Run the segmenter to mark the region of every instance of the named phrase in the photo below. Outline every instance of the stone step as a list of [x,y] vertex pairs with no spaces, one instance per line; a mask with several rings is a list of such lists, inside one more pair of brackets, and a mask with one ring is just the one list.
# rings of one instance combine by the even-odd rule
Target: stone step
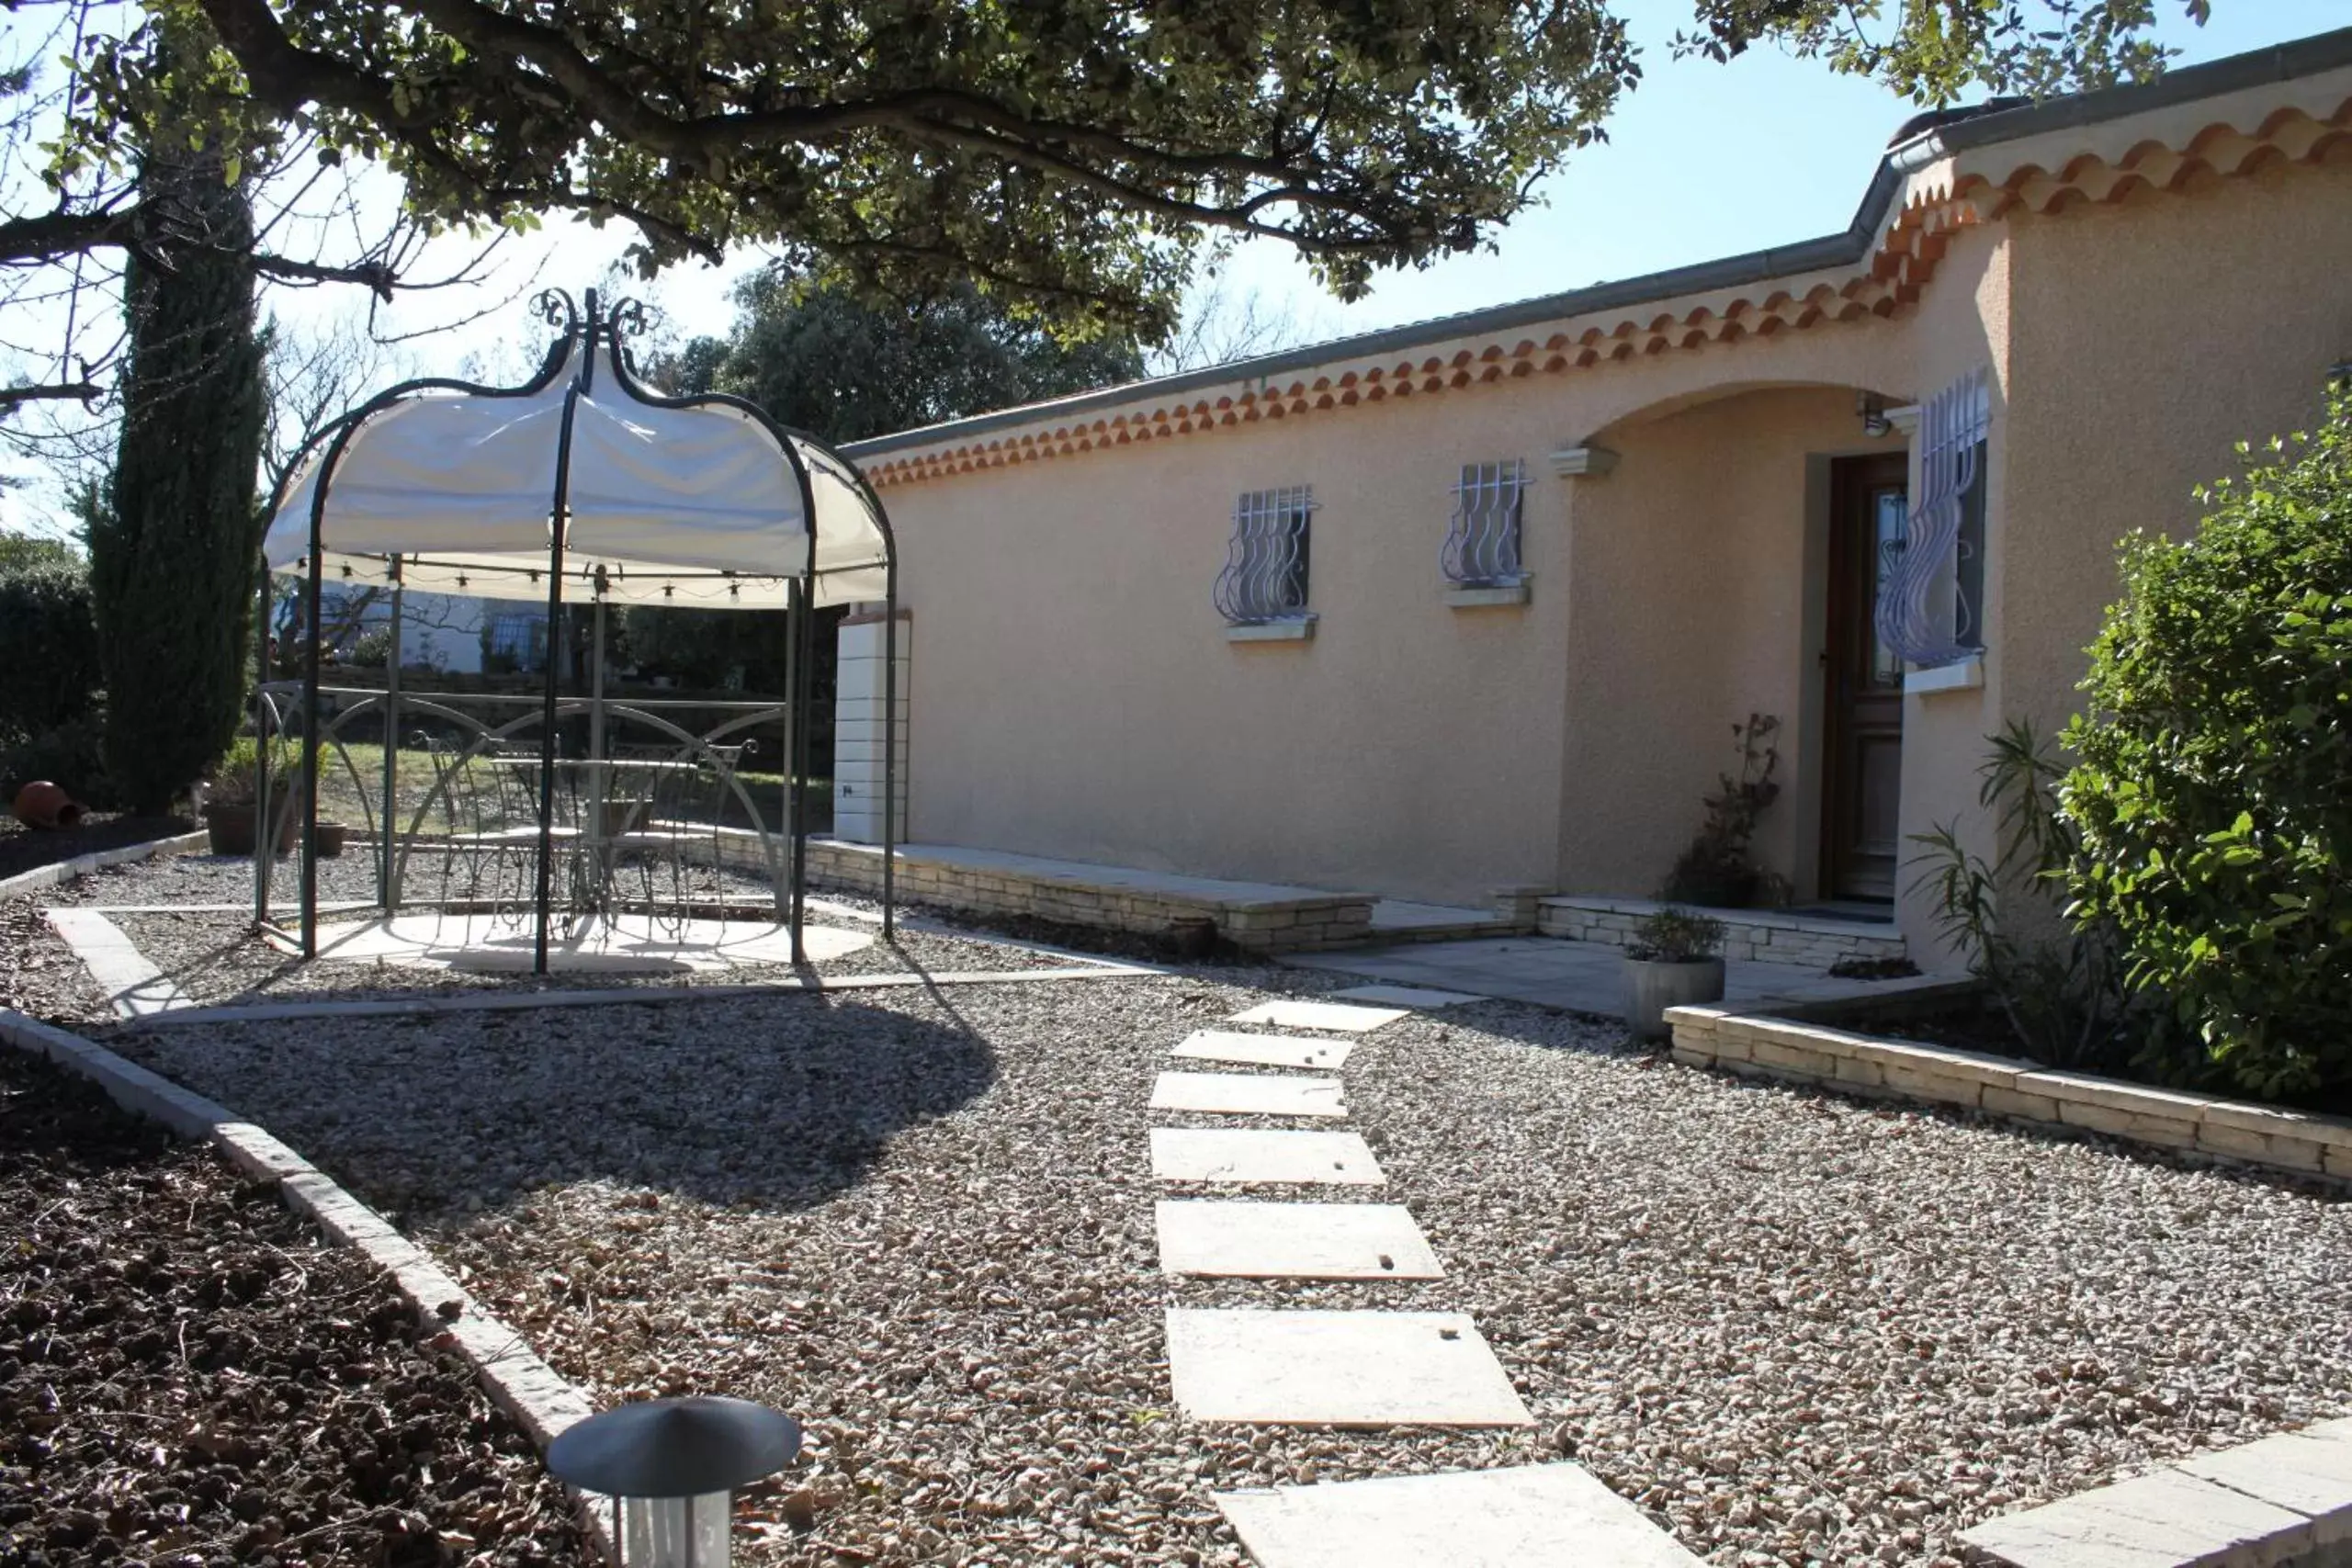
[[[1699,911],[1723,922],[1726,929],[1723,955],[1729,960],[1776,963],[1824,970],[1843,960],[1886,961],[1906,958],[1906,943],[1896,925],[1774,910],[1712,908]],[[1622,947],[1630,944],[1641,921],[1662,907],[1656,901],[1578,896],[1556,896],[1541,900],[1537,929],[1544,935]]]

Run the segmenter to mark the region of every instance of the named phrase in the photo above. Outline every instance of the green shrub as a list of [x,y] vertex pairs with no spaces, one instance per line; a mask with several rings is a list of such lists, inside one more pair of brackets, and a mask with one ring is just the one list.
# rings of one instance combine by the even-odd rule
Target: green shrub
[[392,628],[388,625],[368,630],[357,638],[342,662],[349,667],[360,669],[383,669],[389,664],[392,639]]
[[1965,847],[1956,825],[1945,822],[1912,838],[1922,850],[1909,863],[1919,870],[1910,892],[1929,898],[1940,933],[1984,983],[1987,998],[2023,1055],[2053,1066],[2120,1073],[2182,1086],[2200,1079],[2203,1062],[2181,1060],[2177,1031],[2166,1027],[2160,997],[2132,990],[2126,981],[2119,934],[2108,920],[2086,918],[2069,932],[2054,917],[2062,881],[2081,852],[2079,836],[2060,807],[2055,791],[2066,770],[2041,737],[2025,721],[2012,720],[2002,733],[1987,738],[1991,749],[1980,768],[1979,807],[1994,818],[1996,857],[1989,863]]
[[2211,513],[2186,543],[2136,534],[2123,547],[2124,598],[2111,608],[2092,652],[2088,709],[2064,735],[2079,760],[2061,788],[2064,809],[2081,843],[2065,874],[2077,921],[2107,921],[2120,937],[2133,985],[2164,992],[2234,1086],[2263,1097],[2337,1100],[2352,1087],[2352,398],[2337,396],[2319,434],[2272,444],[2277,457],[2202,493]]
[[1698,962],[1718,954],[1726,931],[1723,921],[1670,904],[1651,913],[1637,924],[1627,945],[1628,955],[1639,961],[1674,963]]
[[81,719],[90,713],[102,680],[98,646],[86,568],[72,556],[38,558],[17,564],[0,562],[0,739],[20,743]]

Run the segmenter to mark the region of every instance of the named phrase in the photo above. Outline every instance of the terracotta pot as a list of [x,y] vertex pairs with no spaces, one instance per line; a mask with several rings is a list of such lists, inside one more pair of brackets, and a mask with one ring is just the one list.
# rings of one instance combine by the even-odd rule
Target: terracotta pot
[[34,829],[51,830],[70,829],[77,826],[85,808],[72,799],[63,789],[51,781],[28,782],[17,793],[13,803],[14,813],[20,821]]
[[316,825],[318,852],[322,858],[338,858],[344,852],[348,828],[347,824],[337,821],[322,820]]
[[[208,802],[202,809],[209,838],[209,847],[212,854],[251,856],[254,852],[257,836],[254,804],[249,802],[238,803]],[[281,856],[290,852],[297,839],[297,824],[289,816],[278,833],[276,853]]]

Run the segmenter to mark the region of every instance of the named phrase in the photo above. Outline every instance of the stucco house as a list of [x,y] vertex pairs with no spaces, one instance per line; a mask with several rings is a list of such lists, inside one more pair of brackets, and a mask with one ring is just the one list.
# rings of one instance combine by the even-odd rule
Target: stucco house
[[[1758,850],[1800,903],[1882,915],[1919,950],[1933,927],[1903,867],[1909,836],[1947,821],[1986,838],[1975,799],[1984,738],[2014,716],[2052,732],[2073,710],[2086,646],[2116,587],[2115,543],[2132,528],[2191,526],[2195,487],[2233,468],[2235,443],[2310,426],[2332,367],[2352,352],[2352,29],[2080,97],[1913,121],[1890,144],[1849,227],[1814,241],[868,441],[850,448],[888,504],[900,548],[907,837],[927,842],[1472,905],[1507,886],[1644,897],[1695,830],[1740,720],[1777,716],[1781,795],[1763,818]],[[872,617],[843,629],[843,779],[882,719]],[[845,833],[875,825],[846,801]]]

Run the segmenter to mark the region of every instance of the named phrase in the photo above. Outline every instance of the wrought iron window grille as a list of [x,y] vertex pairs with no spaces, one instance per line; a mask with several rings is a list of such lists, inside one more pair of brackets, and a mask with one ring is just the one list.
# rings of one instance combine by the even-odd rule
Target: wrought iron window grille
[[1306,616],[1308,605],[1311,517],[1315,508],[1310,487],[1301,486],[1243,493],[1237,501],[1227,561],[1212,590],[1215,607],[1231,624],[1248,624]]
[[1927,668],[1954,663],[1983,651],[1981,609],[1984,546],[1984,473],[1989,440],[1988,373],[1980,367],[1944,389],[1924,405],[1918,426],[1918,488],[1903,542],[1891,542],[1874,618],[1881,644],[1911,663]]
[[1452,491],[1453,507],[1441,553],[1441,569],[1448,581],[1463,587],[1513,587],[1522,580],[1520,536],[1525,470],[1524,461],[1515,460],[1464,465]]

